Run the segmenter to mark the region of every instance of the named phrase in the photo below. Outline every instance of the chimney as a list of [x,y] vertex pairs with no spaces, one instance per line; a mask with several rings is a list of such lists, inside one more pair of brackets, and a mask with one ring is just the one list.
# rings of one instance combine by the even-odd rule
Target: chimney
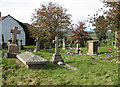
[[1,17],[1,11],[0,13],[0,19]]

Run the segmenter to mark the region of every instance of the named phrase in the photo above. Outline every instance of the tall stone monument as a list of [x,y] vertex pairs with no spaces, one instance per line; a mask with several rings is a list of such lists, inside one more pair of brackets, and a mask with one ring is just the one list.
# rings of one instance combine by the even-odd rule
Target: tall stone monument
[[59,62],[64,62],[60,54],[59,55],[58,44],[59,40],[58,42],[58,37],[55,37],[55,42],[54,40],[55,46],[55,54],[53,54],[53,56],[51,60],[50,61],[56,64]]
[[88,42],[88,55],[91,55],[98,54],[98,41],[96,40],[91,40],[86,42]]
[[78,40],[74,43],[77,43],[76,53],[79,54],[81,54],[81,52],[79,48],[79,41]]
[[17,44],[16,43],[17,38],[17,34],[20,34],[20,30],[19,32],[18,27],[15,26],[13,30],[12,28],[10,32],[12,33],[12,45],[11,43],[8,47],[8,57],[11,58],[15,58],[16,56],[19,52],[19,48]]
[[63,45],[62,49],[66,50],[64,49],[66,49],[66,44],[65,37],[63,37]]

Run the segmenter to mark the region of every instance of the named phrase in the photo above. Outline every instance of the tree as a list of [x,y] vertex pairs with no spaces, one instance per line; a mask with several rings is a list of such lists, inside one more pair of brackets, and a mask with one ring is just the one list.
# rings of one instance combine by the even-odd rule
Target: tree
[[[93,26],[97,27],[97,25],[95,25],[95,21],[98,17],[100,13],[101,12],[102,12],[105,18],[105,19],[106,22],[103,23],[105,27],[106,26],[107,31],[108,30],[112,30],[112,32],[115,32],[115,30],[117,35],[114,36],[118,37],[119,28],[120,24],[119,25],[120,18],[120,14],[118,13],[120,13],[119,9],[120,11],[119,7],[120,8],[119,4],[120,6],[120,2],[111,2],[113,1],[109,2],[106,0],[99,0],[102,1],[104,3],[104,7],[108,9],[106,11],[104,8],[98,9],[98,12],[97,10],[93,17],[90,17],[89,23],[92,23],[93,25]],[[118,40],[116,39],[117,44],[118,42]],[[98,22],[102,23],[101,21]]]
[[52,41],[55,37],[56,36],[62,36],[62,35],[61,29],[68,29],[68,30],[72,28],[71,21],[71,16],[70,14],[66,14],[67,9],[66,9],[62,7],[58,4],[50,2],[46,4],[41,4],[41,7],[37,9],[35,9],[35,13],[33,13],[32,20],[31,29],[31,33],[32,37],[37,38],[37,43],[36,47],[37,51],[41,50],[38,48],[40,48],[39,44],[40,45],[41,40],[43,40],[47,41],[52,42]]
[[[85,24],[84,22],[78,22],[78,25],[76,25],[77,27],[77,29],[72,32],[75,34],[71,36],[74,38],[74,39],[80,41],[78,42],[82,41],[82,42],[86,41],[89,36],[87,32],[84,30],[86,29]],[[84,44],[84,43],[83,42],[83,44]]]
[[105,7],[108,8],[109,8],[109,10],[104,12],[104,15],[105,13],[107,20],[108,18],[108,22],[110,29],[113,31],[111,32],[115,32],[115,48],[119,48],[120,49],[119,45],[120,47],[120,1],[118,2],[107,2],[103,1]]
[[106,24],[106,20],[107,21],[103,15],[101,16],[100,16],[96,19],[94,19],[95,23],[95,27],[97,28],[94,29],[98,39],[99,39],[99,41],[105,40],[107,37],[106,32],[107,34],[108,28],[107,26],[109,25]]

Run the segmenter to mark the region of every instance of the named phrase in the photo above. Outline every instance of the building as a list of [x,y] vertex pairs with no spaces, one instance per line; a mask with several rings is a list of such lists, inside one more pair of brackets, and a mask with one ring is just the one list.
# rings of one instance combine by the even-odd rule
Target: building
[[21,22],[9,15],[7,16],[1,17],[1,11],[0,14],[0,44],[1,42],[1,38],[3,34],[4,38],[4,43],[7,43],[8,46],[8,39],[9,41],[12,37],[12,33],[11,35],[10,30],[14,28],[14,26],[17,26],[19,28],[17,29],[21,31],[20,35],[19,33],[18,35],[17,33],[18,45],[20,45],[20,40],[22,40],[22,44],[25,45],[31,45],[35,44],[35,42],[33,38],[30,38],[29,33],[29,26],[31,26],[27,23],[23,23]]

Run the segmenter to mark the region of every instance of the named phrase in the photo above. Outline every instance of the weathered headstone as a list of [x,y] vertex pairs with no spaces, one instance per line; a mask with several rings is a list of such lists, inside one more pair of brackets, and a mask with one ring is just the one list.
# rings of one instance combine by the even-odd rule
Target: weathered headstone
[[53,54],[53,56],[51,60],[50,61],[56,64],[59,62],[64,62],[60,54],[59,55],[58,44],[58,40],[59,42],[58,37],[55,37],[55,42],[54,40],[55,46],[55,54]]
[[65,36],[63,39],[63,45],[62,49],[64,49],[65,51],[66,47],[66,45]]
[[79,54],[80,52],[79,45],[79,41],[77,39],[76,43],[77,43],[76,53]]
[[96,40],[91,40],[86,42],[88,42],[88,55],[98,54],[98,41]]
[[44,45],[45,49],[49,49],[50,47],[50,43],[49,42],[45,42]]
[[20,30],[19,32],[18,27],[15,26],[14,29],[11,29],[12,37],[12,45],[11,43],[8,47],[8,57],[11,58],[15,58],[16,56],[19,52],[19,48],[17,44],[16,43],[17,38],[17,34],[20,34]]
[[2,33],[1,40],[1,44],[4,44],[4,37]]
[[40,68],[48,62],[49,61],[39,56],[37,56],[29,52],[25,52],[25,53],[18,54],[17,57],[17,58],[27,66],[27,68],[35,68],[33,69],[37,68]]
[[112,42],[112,46],[116,45],[115,44],[115,42]]
[[20,46],[20,50],[23,50],[24,49],[22,44],[22,40],[20,40],[20,44],[21,42]]
[[2,33],[1,40],[1,44],[3,49],[6,48],[7,48],[7,43],[4,43],[4,35]]

